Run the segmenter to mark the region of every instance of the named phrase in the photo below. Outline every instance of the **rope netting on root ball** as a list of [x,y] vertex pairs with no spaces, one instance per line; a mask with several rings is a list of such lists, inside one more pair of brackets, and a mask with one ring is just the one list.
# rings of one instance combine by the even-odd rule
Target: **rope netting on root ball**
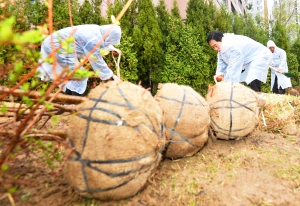
[[272,132],[280,132],[286,134],[294,135],[300,132],[300,127],[299,129],[300,121],[300,98],[293,96],[289,95],[269,94],[264,94],[263,97],[266,103],[262,109],[263,112],[261,113],[258,128],[260,130]]
[[209,108],[207,103],[203,97],[190,87],[169,83],[164,84],[160,84],[159,89],[155,97],[155,98],[163,110],[164,124],[166,131],[166,135],[167,141],[165,150],[163,153],[165,157],[174,159],[193,155],[203,147],[208,138],[208,129],[210,124],[209,113]]
[[80,194],[86,197],[93,198],[97,198],[101,200],[112,200],[123,199],[134,195],[143,188],[148,178],[152,175],[161,159],[161,153],[165,144],[165,139],[163,129],[162,114],[162,110],[152,96],[149,91],[128,82],[109,82],[109,83],[99,86],[92,90],[89,95],[89,100],[78,105],[78,114],[71,119],[68,135],[70,143],[74,150],[66,164],[65,173],[68,181],[73,188]]
[[258,123],[259,106],[261,103],[258,94],[249,88],[243,85],[238,83],[226,82],[219,82],[215,85],[210,87],[206,99],[209,104],[210,110],[211,126],[217,138],[226,140],[233,139],[238,139],[246,136],[253,131]]

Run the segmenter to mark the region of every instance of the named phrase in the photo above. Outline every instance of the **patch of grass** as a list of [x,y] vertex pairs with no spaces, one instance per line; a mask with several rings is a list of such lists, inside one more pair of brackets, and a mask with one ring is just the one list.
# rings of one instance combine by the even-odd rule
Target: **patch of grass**
[[270,150],[266,150],[260,151],[258,152],[262,155],[262,159],[261,164],[266,164],[267,168],[273,168],[268,171],[274,176],[274,177],[286,180],[295,182],[296,184],[300,186],[300,149],[297,148],[293,149],[289,147],[288,146],[286,150],[284,147],[275,147]]
[[286,136],[283,138],[287,141],[296,143],[294,142],[298,142],[298,138],[294,136]]
[[189,194],[194,194],[192,195],[197,194],[198,183],[194,181],[192,182],[191,182],[187,185],[186,189],[186,193]]
[[218,172],[218,168],[213,165],[209,165],[206,167],[206,171],[209,173],[211,173],[214,177],[217,172]]
[[196,202],[195,198],[191,199],[190,199],[188,203],[188,206],[196,206]]
[[194,174],[195,170],[194,172],[194,169],[191,169],[190,172],[190,174]]
[[172,180],[171,184],[173,189],[174,188],[176,187],[176,181]]

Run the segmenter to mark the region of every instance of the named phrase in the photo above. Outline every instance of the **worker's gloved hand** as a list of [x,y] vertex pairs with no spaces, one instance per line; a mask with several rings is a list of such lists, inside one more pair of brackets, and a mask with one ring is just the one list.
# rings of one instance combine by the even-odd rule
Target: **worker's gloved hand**
[[121,79],[117,76],[113,74],[109,79],[105,80],[103,80],[105,84],[106,83],[109,81],[121,81]]
[[112,77],[114,81],[120,81],[121,80],[118,76],[114,75]]
[[220,76],[214,76],[215,80],[218,81],[222,81],[224,77],[223,75],[218,75]]
[[118,49],[114,50],[120,55],[122,54],[122,51]]
[[113,56],[117,56],[122,54],[122,51],[118,49],[114,49],[116,50],[112,51]]

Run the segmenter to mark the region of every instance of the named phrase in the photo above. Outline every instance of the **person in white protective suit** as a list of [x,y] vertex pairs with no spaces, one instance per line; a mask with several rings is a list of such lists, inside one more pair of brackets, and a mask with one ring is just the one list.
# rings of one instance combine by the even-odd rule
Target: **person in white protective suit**
[[[100,26],[98,25],[88,24],[86,25],[81,25],[65,28],[57,31],[48,36],[42,43],[41,48],[41,54],[42,58],[38,62],[43,62],[37,70],[38,74],[42,81],[49,81],[54,79],[53,64],[44,61],[48,55],[52,53],[51,40],[51,35],[53,38],[54,50],[59,49],[54,53],[57,61],[56,68],[56,72],[59,76],[65,67],[73,71],[79,63],[78,58],[83,58],[88,55],[91,50],[97,45],[109,29],[111,31],[98,48],[90,55],[88,60],[95,71],[99,71],[99,76],[101,80],[107,80],[109,79],[120,80],[111,70],[103,59],[99,49],[103,49],[109,51],[114,51],[121,54],[121,51],[112,45],[119,45],[121,37],[121,28],[117,25],[104,25]],[[67,94],[81,96],[86,90],[88,78],[86,78],[79,80],[69,80],[63,87],[63,91]],[[75,41],[71,42],[66,45],[67,41],[66,42],[67,37],[73,37]],[[82,66],[80,69],[84,69]]]
[[224,76],[223,81],[240,82],[246,82],[246,84],[250,85],[251,89],[257,92],[261,92],[261,82],[266,82],[269,66],[272,58],[272,54],[269,49],[260,43],[255,41],[250,38],[245,36],[226,33],[224,34],[219,31],[213,31],[207,36],[207,41],[214,50],[218,52],[218,59],[216,73],[215,77]]
[[283,72],[288,72],[288,68],[287,61],[286,52],[282,49],[276,46],[276,44],[271,40],[267,41],[267,46],[273,54],[272,59],[271,66],[272,66],[279,71],[277,72],[273,70],[271,70],[271,90],[273,93],[280,94],[285,94],[286,90],[286,88],[292,87],[291,81],[292,80],[288,77],[278,72]]

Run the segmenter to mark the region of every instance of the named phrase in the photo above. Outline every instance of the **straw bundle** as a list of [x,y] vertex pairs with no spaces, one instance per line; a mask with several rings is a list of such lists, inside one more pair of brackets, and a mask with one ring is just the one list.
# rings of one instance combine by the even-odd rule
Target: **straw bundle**
[[155,97],[163,111],[164,121],[166,132],[167,144],[164,153],[165,157],[174,159],[193,155],[203,147],[208,138],[208,128],[210,124],[209,113],[209,108],[207,103],[203,97],[190,87],[186,86],[180,86],[176,84],[167,83],[159,85],[159,90]]
[[109,82],[103,86],[99,86],[92,90],[89,95],[89,100],[78,105],[78,114],[70,122],[70,126],[68,134],[70,140],[70,144],[74,147],[74,151],[66,164],[66,176],[71,186],[82,195],[91,198],[97,198],[103,200],[113,200],[126,198],[136,194],[145,184],[147,180],[154,172],[161,158],[161,153],[164,147],[165,140],[163,134],[162,112],[159,106],[150,93],[146,90],[136,85],[126,82]]
[[287,94],[294,96],[300,96],[300,92],[296,89],[292,88],[287,88],[289,89],[286,89]]
[[258,127],[258,129],[266,131],[275,132],[282,132],[288,134],[294,134],[298,131],[291,131],[295,129],[295,125],[300,123],[300,101],[299,97],[289,95],[269,94],[265,94],[263,98],[267,101],[263,108],[263,112],[260,117],[260,121]]
[[207,102],[209,103],[210,109],[211,126],[217,138],[226,140],[233,139],[238,139],[246,136],[253,131],[258,122],[258,114],[260,102],[259,97],[254,91],[247,87],[243,85],[238,83],[226,82],[220,82],[210,88],[206,98]]

